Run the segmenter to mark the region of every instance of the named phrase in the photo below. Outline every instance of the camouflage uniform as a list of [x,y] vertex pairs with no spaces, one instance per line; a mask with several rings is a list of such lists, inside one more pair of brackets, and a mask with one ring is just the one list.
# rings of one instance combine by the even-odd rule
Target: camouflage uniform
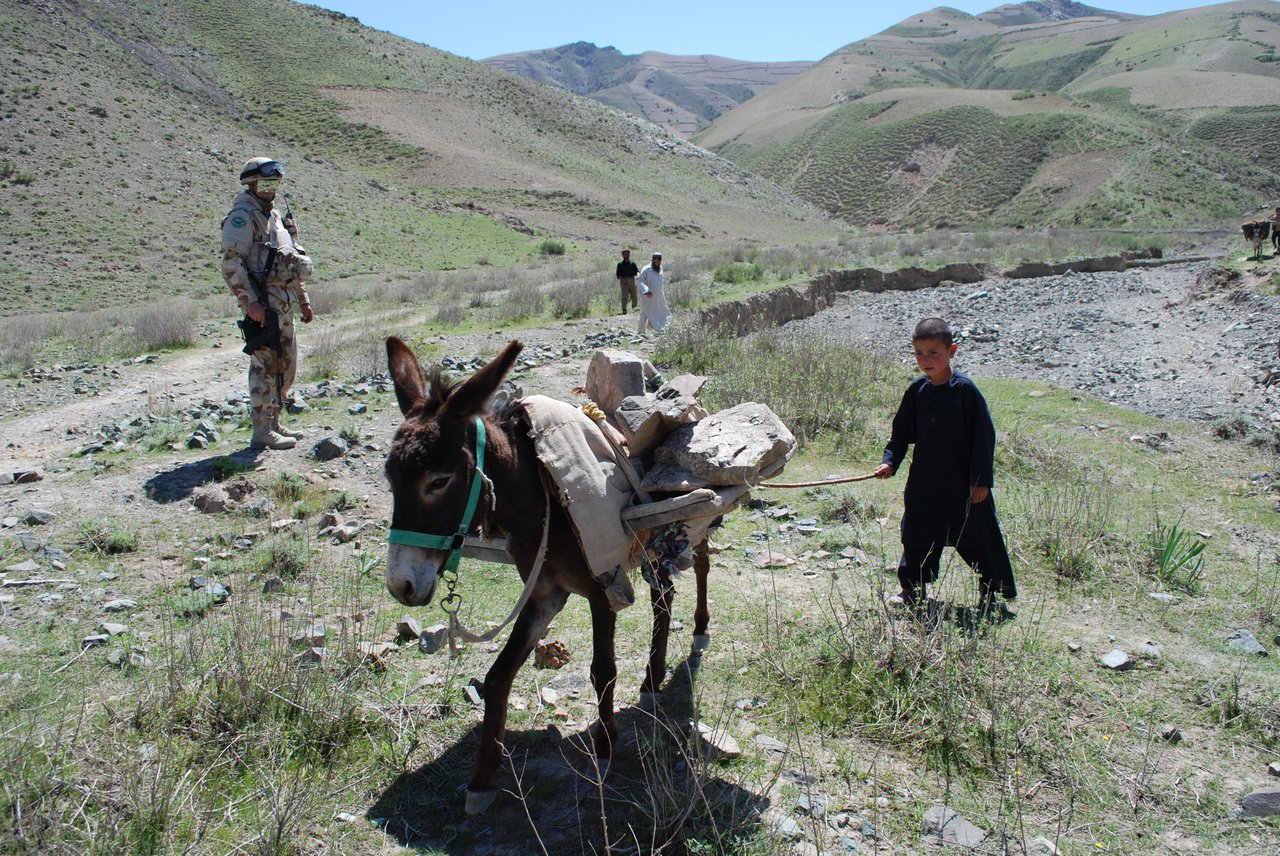
[[260,271],[266,262],[269,244],[277,247],[275,262],[263,278],[267,293],[266,305],[277,313],[282,353],[269,346],[258,349],[251,355],[248,376],[251,411],[255,432],[278,426],[280,403],[287,398],[296,374],[297,348],[293,312],[310,306],[303,273],[310,274],[310,261],[296,242],[298,232],[291,222],[286,222],[270,201],[260,199],[249,189],[236,196],[231,209],[222,222],[222,275],[245,313],[252,302],[261,302],[248,271]]

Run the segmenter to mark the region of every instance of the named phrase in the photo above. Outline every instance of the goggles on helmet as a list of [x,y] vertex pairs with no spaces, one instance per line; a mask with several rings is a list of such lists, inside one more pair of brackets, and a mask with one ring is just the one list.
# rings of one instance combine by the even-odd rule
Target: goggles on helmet
[[284,174],[284,168],[278,161],[268,161],[260,166],[257,171],[258,175],[263,178],[283,178]]

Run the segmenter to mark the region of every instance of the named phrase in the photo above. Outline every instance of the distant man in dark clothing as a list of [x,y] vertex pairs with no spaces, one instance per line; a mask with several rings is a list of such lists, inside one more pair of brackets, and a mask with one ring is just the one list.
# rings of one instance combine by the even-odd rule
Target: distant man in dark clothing
[[940,318],[924,318],[912,333],[916,363],[924,374],[909,385],[893,421],[891,437],[875,475],[884,480],[896,474],[910,444],[916,446],[904,493],[905,508],[901,528],[903,551],[897,570],[902,592],[890,601],[914,607],[925,600],[927,585],[937,580],[942,547],[952,546],[979,575],[980,608],[984,614],[1009,613],[997,596],[1012,600],[1018,595],[1013,572],[990,492],[993,482],[995,430],[985,399],[969,377],[952,369],[950,363],[957,350],[950,327]]
[[630,260],[630,250],[625,248],[621,251],[622,259],[616,266],[616,277],[619,282],[621,297],[621,314],[627,314],[628,298],[632,309],[637,307],[637,293],[636,278],[639,271],[638,266]]
[[1271,238],[1274,251],[1280,252],[1280,207],[1277,207],[1271,219]]

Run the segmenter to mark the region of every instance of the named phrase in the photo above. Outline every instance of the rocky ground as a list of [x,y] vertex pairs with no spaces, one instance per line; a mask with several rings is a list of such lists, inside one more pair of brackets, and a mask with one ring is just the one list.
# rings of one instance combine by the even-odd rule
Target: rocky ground
[[[0,649],[23,648],[26,630],[56,614],[108,642],[115,631],[96,632],[105,612],[114,627],[134,623],[135,657],[149,645],[143,613],[132,612],[155,586],[184,586],[192,568],[179,557],[197,546],[124,559],[104,572],[81,570],[70,550],[82,521],[111,517],[145,530],[173,532],[155,542],[178,545],[190,515],[236,506],[261,512],[238,539],[208,546],[210,553],[244,548],[282,522],[260,492],[216,483],[215,461],[229,455],[249,468],[294,472],[359,499],[332,522],[332,555],[347,555],[349,541],[388,518],[391,504],[382,479],[382,460],[399,417],[386,397],[371,413],[365,403],[386,389],[386,378],[348,378],[336,383],[302,383],[297,390],[311,404],[290,419],[309,433],[296,450],[256,454],[244,450],[244,356],[225,332],[185,352],[112,365],[43,367],[0,385],[0,536],[10,544],[0,579],[51,578],[54,586],[8,587],[0,598]],[[802,335],[849,338],[910,360],[909,329],[921,316],[942,315],[962,334],[959,365],[976,377],[1029,378],[1102,396],[1146,413],[1203,420],[1242,415],[1256,431],[1280,426],[1280,391],[1269,382],[1277,367],[1280,298],[1265,295],[1246,277],[1229,277],[1207,262],[1110,273],[1004,280],[910,292],[847,293],[834,307],[788,328]],[[630,319],[611,317],[569,322],[518,333],[528,345],[515,378],[525,390],[565,398],[585,377],[586,364],[597,348],[612,346],[649,354],[653,343],[630,334]],[[465,374],[505,344],[512,335],[497,331],[430,341],[444,349],[446,368]],[[182,424],[182,433],[157,452],[143,448],[154,424],[165,420]],[[317,443],[356,426],[360,438],[332,456],[313,454]],[[303,330],[304,367],[306,349],[322,330]]]
[[1272,384],[1278,369],[1277,342],[1280,337],[1280,299],[1248,288],[1244,277],[1227,275],[1209,261],[1113,273],[1079,273],[1023,280],[998,280],[911,292],[845,293],[833,308],[792,327],[809,335],[847,337],[911,361],[909,335],[916,320],[933,315],[947,318],[962,337],[956,364],[974,376],[1030,379],[1096,394],[1121,405],[1159,416],[1207,420],[1243,415],[1257,429],[1280,426],[1280,389]]

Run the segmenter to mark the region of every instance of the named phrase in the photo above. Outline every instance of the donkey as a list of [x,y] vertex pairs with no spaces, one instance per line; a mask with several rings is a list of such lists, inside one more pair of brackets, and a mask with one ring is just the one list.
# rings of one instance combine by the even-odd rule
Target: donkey
[[[591,739],[603,773],[618,733],[614,710],[616,618],[602,585],[594,579],[565,509],[544,490],[542,467],[536,456],[526,414],[516,401],[493,413],[486,407],[524,346],[512,340],[499,355],[462,384],[444,383],[437,368],[427,380],[413,351],[398,337],[386,341],[389,368],[404,419],[394,437],[384,469],[393,495],[392,536],[386,566],[386,585],[392,596],[405,605],[420,606],[431,602],[443,572],[456,565],[461,532],[479,529],[489,535],[505,535],[521,579],[528,580],[546,531],[545,559],[536,584],[483,683],[484,715],[475,768],[467,788],[466,809],[470,815],[485,811],[496,798],[495,778],[501,759],[509,696],[515,675],[572,592],[589,600],[592,620],[594,650],[589,673],[598,698],[598,720]],[[641,689],[642,699],[654,699],[664,676],[673,592],[651,589],[653,618],[649,660]],[[705,593],[709,560],[706,540],[696,547],[694,567],[697,589],[694,636],[704,644],[710,616]],[[477,512],[474,522],[464,520],[468,506]],[[477,472],[477,457],[483,460],[483,472]]]

